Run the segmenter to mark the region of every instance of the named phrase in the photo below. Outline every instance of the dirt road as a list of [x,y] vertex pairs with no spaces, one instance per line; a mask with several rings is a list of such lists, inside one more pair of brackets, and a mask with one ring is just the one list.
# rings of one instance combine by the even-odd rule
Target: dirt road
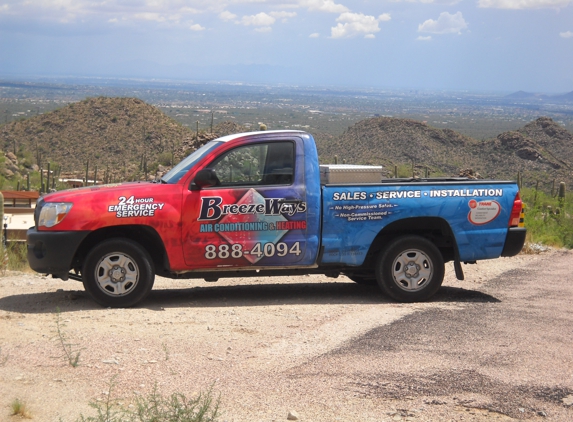
[[[573,252],[554,251],[536,255],[522,255],[465,266],[466,281],[456,281],[449,265],[444,286],[431,302],[419,304],[397,304],[381,296],[376,287],[358,286],[342,276],[338,280],[315,276],[289,278],[222,280],[218,282],[157,280],[153,294],[137,309],[102,309],[90,301],[79,282],[54,280],[31,274],[8,274],[0,279],[0,421],[13,421],[10,404],[17,398],[25,403],[35,421],[75,421],[80,414],[93,415],[89,402],[105,399],[111,379],[115,380],[112,396],[127,404],[137,395],[149,393],[155,384],[162,393],[180,392],[190,396],[210,387],[221,396],[222,421],[286,421],[289,411],[296,412],[300,421],[343,421],[540,420],[573,421],[573,410],[566,403],[573,402],[573,284],[570,280]],[[67,364],[57,331],[57,321],[66,340],[80,356],[77,368]]]

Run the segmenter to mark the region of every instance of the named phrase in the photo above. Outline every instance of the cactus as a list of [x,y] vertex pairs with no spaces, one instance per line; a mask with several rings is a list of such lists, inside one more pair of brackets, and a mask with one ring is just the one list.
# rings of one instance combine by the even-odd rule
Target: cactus
[[565,190],[566,192],[565,184],[564,182],[560,182],[559,189],[558,197],[559,203],[560,208],[563,208],[565,196]]

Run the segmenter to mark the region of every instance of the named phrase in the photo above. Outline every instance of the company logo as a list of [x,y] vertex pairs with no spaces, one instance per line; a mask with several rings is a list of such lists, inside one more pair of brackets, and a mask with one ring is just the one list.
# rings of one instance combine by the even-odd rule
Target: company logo
[[468,204],[470,208],[470,211],[468,215],[468,219],[472,224],[477,225],[481,225],[486,224],[492,221],[497,218],[501,211],[501,205],[496,201],[477,201],[472,199]]
[[283,198],[264,198],[264,203],[223,204],[223,198],[215,196],[211,197],[202,197],[200,214],[198,220],[201,221],[210,221],[217,220],[223,216],[228,215],[240,215],[259,214],[267,216],[276,216],[283,215],[292,216],[298,213],[305,213],[307,207],[305,202],[295,202],[297,203],[288,202]]

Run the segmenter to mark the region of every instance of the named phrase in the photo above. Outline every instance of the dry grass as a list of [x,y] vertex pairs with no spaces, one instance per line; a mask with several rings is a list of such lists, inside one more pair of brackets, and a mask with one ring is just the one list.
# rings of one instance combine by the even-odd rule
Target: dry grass
[[31,414],[27,408],[26,404],[22,401],[17,398],[12,401],[11,406],[12,412],[12,416],[18,416],[22,418],[30,419],[32,418]]

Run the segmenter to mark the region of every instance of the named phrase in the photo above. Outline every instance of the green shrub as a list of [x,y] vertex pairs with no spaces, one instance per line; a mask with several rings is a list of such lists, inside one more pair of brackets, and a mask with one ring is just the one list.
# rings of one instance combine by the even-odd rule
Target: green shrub
[[541,191],[529,188],[522,188],[521,193],[522,201],[526,204],[525,221],[525,225],[528,231],[528,241],[532,243],[539,243],[551,246],[558,247],[573,248],[573,194],[569,193],[561,200],[557,197],[553,197]]
[[164,396],[159,393],[156,386],[149,395],[137,398],[132,409],[111,399],[114,384],[112,379],[107,396],[107,400],[103,403],[93,402],[89,405],[96,410],[98,416],[86,417],[82,416],[75,422],[214,422],[218,419],[219,407],[219,398],[214,400],[211,389],[191,399],[180,393],[174,393],[169,396]]

